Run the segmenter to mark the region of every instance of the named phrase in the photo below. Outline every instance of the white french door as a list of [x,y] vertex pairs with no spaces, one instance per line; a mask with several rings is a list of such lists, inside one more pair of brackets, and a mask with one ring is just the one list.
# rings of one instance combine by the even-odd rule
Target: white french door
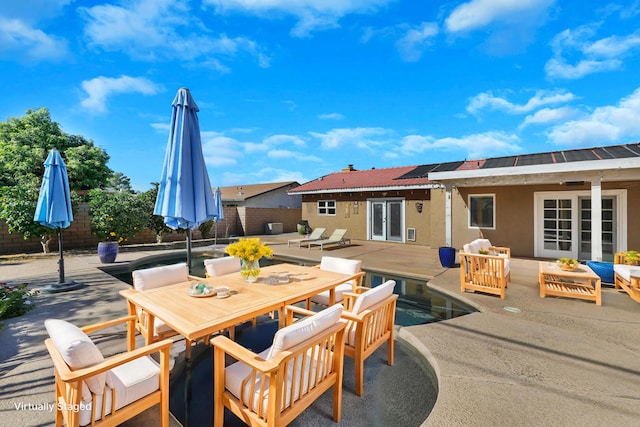
[[383,200],[369,200],[369,214],[369,238],[372,240],[389,241],[403,241],[404,215],[404,205],[403,200],[393,199],[387,199]]
[[[535,194],[535,256],[549,258],[569,257],[581,260],[588,260],[592,259],[591,248],[593,237],[591,230],[591,197],[589,192],[582,191],[578,192],[540,192]],[[604,190],[602,194],[602,208],[601,212],[602,232],[601,236],[602,248],[602,261],[612,261],[617,248],[626,247],[626,217],[621,213],[626,211],[626,190]]]

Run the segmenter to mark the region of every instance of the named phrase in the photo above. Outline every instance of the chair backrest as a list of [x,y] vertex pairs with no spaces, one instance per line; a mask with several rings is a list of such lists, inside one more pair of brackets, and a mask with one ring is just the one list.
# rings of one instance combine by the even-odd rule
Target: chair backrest
[[309,239],[320,239],[326,230],[325,228],[318,227],[313,230],[309,236]]
[[477,239],[467,244],[463,245],[463,252],[478,254],[480,250],[488,250],[492,246],[490,241],[487,239]]
[[[58,319],[47,319],[44,323],[47,331],[57,350],[71,370],[76,370],[93,366],[104,361],[104,357],[98,348],[86,333],[76,326],[66,321]],[[107,373],[103,373],[87,378],[84,382],[88,388],[82,387],[82,396],[84,401],[91,401],[91,393],[102,395],[107,377]]]
[[239,258],[231,256],[224,256],[226,257],[208,259],[204,261],[204,265],[206,270],[207,275],[211,277],[224,275],[229,274],[240,271],[241,267],[241,262]]
[[189,281],[189,273],[186,263],[180,263],[171,265],[156,267],[133,271],[132,275],[134,288],[141,291],[174,284]]
[[338,241],[342,240],[347,231],[346,229],[336,229],[331,235],[328,239],[329,240],[334,240]]
[[361,271],[362,261],[336,257],[326,256],[321,257],[320,269],[322,270],[345,274],[355,274]]
[[357,296],[351,312],[356,315],[388,297],[393,294],[393,292],[396,282],[393,280],[389,280],[382,284],[367,291]]
[[343,311],[342,305],[334,305],[324,310],[323,310],[312,316],[307,317],[277,331],[274,337],[272,346],[266,358],[267,361],[275,358],[278,354],[299,344],[306,340],[314,337],[338,322]]

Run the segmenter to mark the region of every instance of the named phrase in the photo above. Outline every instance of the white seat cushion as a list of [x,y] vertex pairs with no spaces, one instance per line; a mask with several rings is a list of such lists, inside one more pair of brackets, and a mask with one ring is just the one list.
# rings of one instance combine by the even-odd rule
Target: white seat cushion
[[[321,260],[320,269],[325,271],[329,271],[344,274],[349,274],[351,275],[359,273],[361,270],[362,261],[328,256],[323,256]],[[343,292],[352,292],[353,286],[352,281],[348,281],[343,284],[339,285],[335,288],[335,302],[337,303],[343,301]],[[312,301],[318,304],[325,305],[329,305],[330,291],[324,291],[312,297]]]
[[636,266],[623,264],[614,264],[614,272],[627,281],[631,281],[631,276],[640,277],[640,266]]
[[[93,366],[104,361],[104,357],[89,337],[78,327],[66,321],[57,319],[47,319],[45,322],[45,327],[56,348],[72,371]],[[90,401],[91,397],[89,391],[101,395],[103,392],[107,374],[103,373],[86,379],[84,382],[88,388],[88,390],[83,387],[83,399]]]
[[[154,360],[149,357],[142,357],[119,366],[109,371],[107,376],[106,413],[110,413],[113,404],[111,391],[115,388],[116,396],[116,400],[115,409],[118,410],[142,398],[159,389],[160,385],[160,367]],[[81,408],[80,419],[80,425],[82,426],[90,424],[91,420],[90,399],[85,406]],[[102,412],[102,399],[97,399],[95,415],[95,420],[100,420]]]
[[132,275],[134,288],[141,291],[155,288],[179,283],[188,281],[188,269],[186,263],[180,263],[171,265],[156,267],[133,271]]
[[467,253],[471,253],[478,254],[480,250],[486,250],[488,251],[491,246],[491,242],[487,239],[477,239],[467,244],[463,245],[463,251]]
[[229,257],[215,258],[204,260],[204,264],[207,274],[211,277],[219,276],[229,274],[240,271],[241,267],[241,263],[239,258],[228,256]]

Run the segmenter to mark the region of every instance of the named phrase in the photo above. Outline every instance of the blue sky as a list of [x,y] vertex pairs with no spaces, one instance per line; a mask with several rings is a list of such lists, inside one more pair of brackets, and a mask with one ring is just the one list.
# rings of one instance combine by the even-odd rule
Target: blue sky
[[65,132],[84,135],[111,155],[109,167],[130,177],[135,188],[142,191],[159,179],[167,140],[172,100],[180,87],[189,87],[198,106],[204,151],[213,187],[294,180],[303,183],[353,164],[358,170],[637,142],[640,138],[640,0],[597,1],[585,6],[584,0],[465,0],[461,1],[411,0],[133,0],[125,1],[21,0],[0,3],[0,79],[4,102],[0,103],[0,120],[23,115],[27,109],[46,107]]

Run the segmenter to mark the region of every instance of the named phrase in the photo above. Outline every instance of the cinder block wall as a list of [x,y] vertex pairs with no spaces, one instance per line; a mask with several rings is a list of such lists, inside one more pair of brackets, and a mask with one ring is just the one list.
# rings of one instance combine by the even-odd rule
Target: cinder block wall
[[267,208],[245,207],[237,207],[238,221],[238,230],[237,235],[261,235],[265,234],[265,226],[267,223],[276,222],[283,224],[283,233],[297,232],[297,225],[300,221],[302,217],[302,210],[298,208]]

